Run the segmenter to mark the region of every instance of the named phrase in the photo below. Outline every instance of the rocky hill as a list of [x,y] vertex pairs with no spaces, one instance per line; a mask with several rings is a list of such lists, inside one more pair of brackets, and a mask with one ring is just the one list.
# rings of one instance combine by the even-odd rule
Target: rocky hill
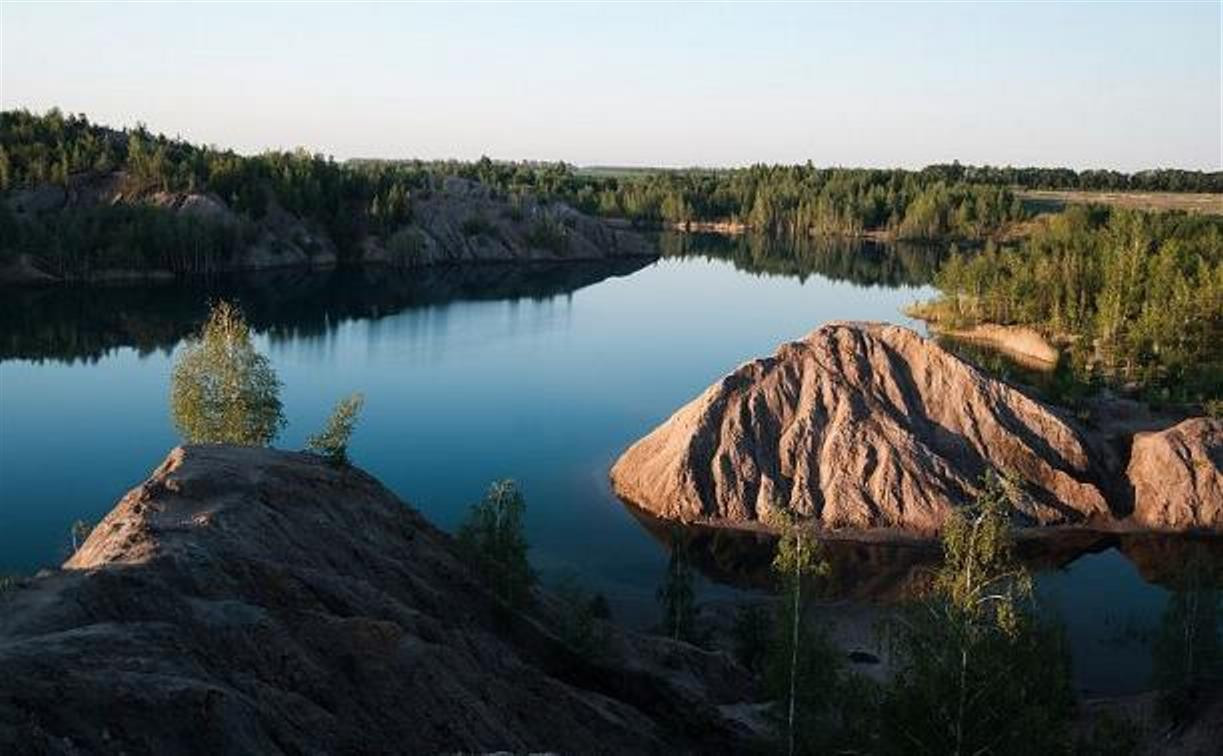
[[332,466],[314,455],[222,446],[176,448],[146,482],[125,496],[62,569],[26,581],[0,595],[0,753],[424,753],[507,750],[600,753],[731,752],[743,747],[742,730],[719,712],[747,687],[743,671],[724,656],[665,639],[631,635],[609,626],[607,653],[596,658],[578,654],[556,637],[546,595],[529,616],[500,607],[456,553],[453,542],[368,475],[354,468]]
[[[979,489],[982,476],[989,468],[1016,475],[1027,493],[1023,524],[1162,529],[1218,527],[1218,484],[1194,482],[1219,477],[1221,448],[1218,435],[1195,434],[1200,451],[1189,456],[1179,453],[1185,486],[1151,475],[1146,457],[1158,455],[1159,439],[1139,440],[1131,469],[1139,489],[1139,518],[1129,518],[1122,467],[1110,446],[1084,432],[1072,419],[977,369],[908,329],[881,324],[833,323],[821,327],[802,340],[782,345],[773,357],[750,361],[722,379],[625,452],[610,471],[613,485],[620,497],[658,516],[685,521],[751,528],[767,524],[771,510],[786,509],[815,519],[823,529],[933,535],[951,508],[970,499]],[[1161,488],[1197,514],[1168,516],[1156,512],[1144,485]],[[1180,496],[1196,486],[1200,502]]]
[[1127,474],[1133,489],[1133,518],[1142,525],[1157,529],[1209,529],[1223,531],[1223,420],[1202,417],[1187,420],[1163,431],[1140,433],[1134,437]]
[[[528,195],[512,197],[477,182],[453,176],[433,178],[433,187],[414,200],[411,221],[379,233],[363,233],[353,248],[343,248],[319,226],[284,209],[269,192],[264,213],[256,219],[234,212],[221,196],[207,192],[133,190],[124,172],[74,174],[65,184],[44,184],[11,192],[2,200],[15,223],[47,222],[100,208],[134,208],[155,210],[161,218],[144,223],[165,225],[184,220],[216,230],[225,249],[202,260],[193,258],[194,241],[173,254],[159,254],[157,264],[108,261],[106,250],[92,250],[87,259],[60,259],[47,248],[32,252],[6,248],[5,240],[0,239],[0,283],[21,284],[54,282],[61,279],[100,281],[163,279],[185,272],[214,273],[300,267],[326,268],[339,264],[388,264],[408,269],[444,263],[589,261],[656,257],[656,245],[641,234],[586,215],[561,202],[548,202]],[[102,247],[115,242],[100,237],[93,246]]]

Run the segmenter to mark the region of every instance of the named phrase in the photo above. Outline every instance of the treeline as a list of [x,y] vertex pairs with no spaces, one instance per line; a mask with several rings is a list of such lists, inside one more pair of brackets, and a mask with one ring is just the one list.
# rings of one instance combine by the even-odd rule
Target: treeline
[[277,207],[300,217],[327,235],[342,251],[367,234],[384,234],[411,220],[413,194],[430,189],[431,170],[416,164],[378,163],[351,166],[300,150],[247,156],[149,132],[144,126],[121,132],[93,124],[83,115],[64,115],[55,109],[41,116],[23,110],[0,112],[0,192],[49,184],[71,187],[76,178],[119,172],[123,182],[116,188],[127,197],[141,197],[161,192],[212,192],[243,218],[259,222]]
[[98,269],[138,271],[155,270],[178,274],[214,272],[221,269],[240,246],[254,241],[255,228],[249,224],[224,224],[206,218],[177,214],[160,207],[140,205],[89,206],[72,213],[20,221],[4,206],[0,204],[0,254],[34,254],[47,270],[61,277],[79,277]]
[[627,219],[640,225],[730,222],[775,235],[868,235],[913,240],[960,239],[977,241],[1005,236],[1009,227],[1026,218],[1025,208],[1011,187],[1199,191],[1223,191],[1223,173],[1162,170],[1129,174],[1049,168],[1012,168],[936,165],[918,171],[832,168],[803,165],[762,165],[730,170],[672,170],[584,173],[565,163],[501,162],[483,158],[475,162],[354,160],[343,163],[301,150],[246,156],[153,133],[144,127],[120,131],[93,124],[83,115],[65,115],[56,109],[41,115],[21,110],[0,112],[0,193],[55,184],[73,191],[95,176],[118,176],[123,197],[140,199],[159,193],[212,192],[244,220],[258,222],[281,209],[297,216],[333,242],[343,258],[369,235],[385,238],[412,220],[414,201],[430,196],[443,176],[458,176],[483,183],[502,196],[527,195],[566,202],[587,213]]
[[1223,193],[1223,172],[1210,172],[1175,169],[1157,169],[1141,171],[1129,174],[1117,171],[1097,169],[1078,171],[1069,168],[969,166],[954,163],[928,166],[921,173],[938,176],[943,180],[1013,186],[1026,189],[1169,192]]
[[848,235],[881,232],[900,238],[927,239],[950,237],[981,239],[1000,232],[1006,224],[1025,218],[1022,203],[1005,187],[946,180],[918,172],[898,170],[824,169],[810,165],[754,167],[727,171],[669,171],[625,178],[590,178],[570,200],[583,211],[627,218],[640,224],[678,224],[722,221],[746,225],[754,230],[767,233]]
[[952,254],[935,279],[944,297],[936,306],[947,317],[959,320],[1031,325],[1052,335],[1067,335],[1086,367],[1184,399],[1207,399],[1223,395],[1223,220],[1175,213],[1154,213],[1099,207],[1072,207],[1048,221],[1020,245],[1000,248],[989,244],[980,254]]
[[935,239],[951,237],[980,240],[1001,234],[1009,224],[1025,219],[1025,210],[1012,188],[1150,191],[1223,192],[1223,172],[1210,173],[1167,169],[1128,174],[1099,170],[1077,172],[1066,168],[1000,168],[988,166],[933,165],[919,171],[819,168],[808,165],[759,165],[744,169],[659,171],[613,175],[593,173],[564,197],[588,213],[624,217],[639,223],[658,224],[725,222],[743,224],[757,231],[849,235],[881,232],[900,239]]

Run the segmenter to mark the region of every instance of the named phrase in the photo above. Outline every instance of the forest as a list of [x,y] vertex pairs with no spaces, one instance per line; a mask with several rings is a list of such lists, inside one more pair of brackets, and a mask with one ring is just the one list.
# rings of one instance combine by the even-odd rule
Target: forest
[[1051,217],[1019,245],[989,246],[977,253],[951,255],[937,275],[936,284],[943,296],[935,308],[952,321],[1029,325],[1075,345],[1072,353],[1088,374],[1119,378],[1178,400],[1207,400],[1223,396],[1223,220],[1216,218],[1082,206]]
[[[118,131],[54,109],[41,115],[22,110],[0,112],[0,193],[55,184],[70,189],[87,177],[116,175],[123,198],[149,198],[159,193],[208,192],[216,196],[245,222],[258,223],[277,208],[289,212],[327,236],[343,259],[352,259],[361,240],[371,235],[386,237],[412,221],[413,200],[429,196],[438,177],[455,175],[484,183],[505,196],[530,195],[569,203],[584,212],[650,226],[718,221],[742,224],[761,233],[792,235],[883,235],[895,239],[983,241],[1001,236],[1028,215],[1012,187],[1223,191],[1223,174],[1165,170],[1129,174],[1049,168],[1003,168],[935,164],[922,170],[821,168],[810,165],[764,165],[724,170],[583,171],[562,162],[442,161],[351,160],[344,162],[302,150],[268,152],[250,156],[152,133],[144,126]],[[175,271],[208,269],[201,256],[225,257],[238,243],[249,242],[250,229],[219,230],[132,208],[131,202],[94,207],[84,218],[17,221],[5,206],[0,211],[0,254],[24,251],[66,260],[114,252],[126,264],[154,264]]]

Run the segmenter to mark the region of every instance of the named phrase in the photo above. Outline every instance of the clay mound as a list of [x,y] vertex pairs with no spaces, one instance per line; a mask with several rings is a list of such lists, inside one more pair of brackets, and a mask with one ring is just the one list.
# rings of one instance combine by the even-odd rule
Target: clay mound
[[749,362],[718,382],[625,452],[610,472],[615,491],[624,499],[665,518],[751,527],[765,519],[770,508],[786,508],[814,518],[826,529],[892,528],[933,535],[952,506],[972,498],[987,468],[1013,472],[1024,481],[1031,500],[1026,513],[1031,524],[1081,523],[1110,517],[1085,440],[1068,422],[1048,408],[1006,384],[989,377],[911,330],[882,324],[834,323],[821,327],[802,340],[782,345],[773,357]]
[[98,526],[63,569],[0,594],[0,753],[426,753],[506,750],[627,753],[724,752],[743,747],[738,726],[723,720],[716,707],[748,687],[743,672],[726,657],[667,640],[633,635],[607,626],[611,657],[598,660],[576,653],[553,636],[543,594],[532,617],[500,609],[454,551],[453,542],[369,476],[355,469],[335,467],[312,455],[220,446],[176,448],[146,483],[130,492]]
[[1127,474],[1134,491],[1134,520],[1147,528],[1170,530],[1210,529],[1223,531],[1223,420],[1201,417],[1187,420],[1165,431],[1140,433],[1134,436]]

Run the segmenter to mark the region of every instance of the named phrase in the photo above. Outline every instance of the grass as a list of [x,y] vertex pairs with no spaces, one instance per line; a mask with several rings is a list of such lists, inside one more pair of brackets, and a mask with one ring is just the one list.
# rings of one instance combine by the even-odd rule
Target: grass
[[1142,192],[1063,190],[1017,190],[1017,194],[1030,212],[1058,212],[1068,204],[1081,204],[1088,203],[1151,211],[1178,210],[1193,213],[1223,216],[1223,194],[1168,192]]

